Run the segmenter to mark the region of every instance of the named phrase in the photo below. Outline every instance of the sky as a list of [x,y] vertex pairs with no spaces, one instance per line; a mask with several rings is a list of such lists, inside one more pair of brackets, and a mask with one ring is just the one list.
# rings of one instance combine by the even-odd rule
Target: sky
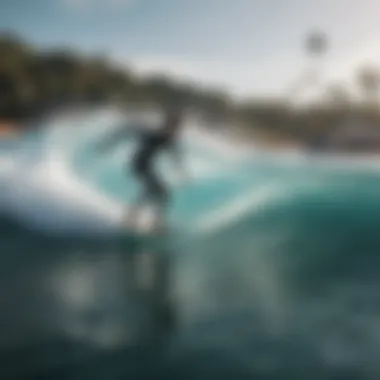
[[[281,95],[291,90],[301,74],[312,64],[317,64],[320,72],[326,82],[349,82],[355,68],[367,64],[380,66],[380,0],[0,0],[0,32],[14,31],[31,42],[43,47],[52,46],[72,47],[86,53],[105,53],[116,61],[141,73],[164,72],[176,77],[223,88],[238,96]],[[329,36],[328,48],[323,56],[313,63],[305,53],[305,38],[312,30],[321,30]]]

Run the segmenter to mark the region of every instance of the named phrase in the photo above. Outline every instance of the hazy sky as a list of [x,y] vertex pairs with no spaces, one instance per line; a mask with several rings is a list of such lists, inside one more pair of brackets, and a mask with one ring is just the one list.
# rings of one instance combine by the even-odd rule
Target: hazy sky
[[370,62],[380,63],[380,0],[0,0],[0,26],[2,31],[14,30],[31,41],[43,45],[58,45],[73,46],[87,52],[105,52],[122,62],[130,63],[139,70],[148,71],[156,70],[169,71],[173,74],[226,86],[236,93],[275,93],[287,89],[307,61],[303,55],[303,43],[305,36],[311,29],[318,28],[328,33],[332,42],[323,64],[327,76],[337,78],[348,78],[350,73],[358,64]]

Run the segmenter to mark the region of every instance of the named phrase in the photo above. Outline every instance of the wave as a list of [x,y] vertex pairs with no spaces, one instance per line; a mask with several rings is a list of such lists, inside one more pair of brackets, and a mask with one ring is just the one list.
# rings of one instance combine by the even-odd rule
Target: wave
[[[169,289],[175,300],[179,319],[179,331],[172,343],[166,364],[177,374],[200,376],[212,373],[219,377],[226,373],[235,378],[244,371],[260,375],[267,373],[300,375],[312,371],[324,377],[351,369],[376,376],[380,371],[376,354],[380,346],[378,335],[379,253],[380,196],[379,192],[380,178],[375,161],[369,158],[360,162],[354,159],[315,157],[299,152],[294,153],[268,154],[256,149],[241,156],[236,151],[227,158],[222,147],[206,152],[203,138],[194,134],[189,140],[188,150],[198,153],[193,170],[207,163],[207,170],[196,172],[194,183],[176,187],[174,203],[169,218],[184,233],[175,235],[176,244],[165,247],[173,259]],[[50,314],[52,306],[44,299],[41,315],[62,334],[97,347],[105,344],[112,348],[120,342],[140,318],[130,314],[136,307],[125,305],[127,295],[121,292],[128,277],[119,261],[136,248],[131,240],[112,233],[118,231],[122,209],[132,198],[135,188],[124,167],[125,146],[101,159],[91,155],[91,144],[116,120],[95,114],[81,118],[84,127],[79,129],[77,120],[69,121],[36,140],[23,141],[23,148],[10,147],[2,156],[0,198],[2,218],[0,222],[2,271],[28,262],[28,273],[44,264],[44,271],[38,269],[35,277],[41,280],[41,289],[55,289],[53,299],[59,312],[56,321]],[[23,275],[12,272],[8,277],[20,286]],[[112,369],[124,367],[125,359],[112,361]],[[76,127],[76,134],[67,131],[67,124]],[[86,302],[75,297],[79,289]],[[43,253],[40,262],[29,265]],[[170,174],[166,162],[162,169]]]
[[[122,155],[116,151],[103,157],[97,157],[92,154],[93,143],[101,138],[102,134],[108,133],[120,123],[120,116],[104,110],[82,118],[67,118],[50,120],[36,135],[28,136],[14,146],[1,149],[0,166],[1,189],[0,198],[1,213],[8,215],[29,227],[51,233],[74,234],[115,232],[120,229],[123,213],[131,201],[137,186],[130,173],[123,172],[124,161],[133,151],[133,145],[129,140],[122,146]],[[194,175],[195,188],[201,186],[202,178],[207,186],[214,176],[221,176],[222,170],[226,172],[226,151],[232,154],[232,150],[223,147],[223,155],[216,150],[213,154],[206,150],[204,144],[207,137],[195,128],[189,128],[189,134],[184,138],[187,149],[193,152],[190,161],[190,168]],[[175,179],[165,159],[160,168],[175,187]],[[176,213],[173,223],[180,223],[181,216]],[[195,138],[200,144],[188,143]],[[229,166],[232,171],[231,156]]]
[[[125,162],[134,149],[133,142],[128,141],[118,149],[100,158],[92,153],[93,144],[121,122],[120,116],[111,109],[69,117],[47,120],[40,132],[28,136],[19,142],[1,150],[0,161],[0,212],[18,221],[27,227],[53,234],[107,234],[119,232],[123,215],[138,190],[132,175],[125,168]],[[344,194],[344,182],[349,187],[354,175],[356,181],[377,182],[374,161],[370,159],[351,161],[346,158],[318,157],[307,156],[301,152],[274,154],[269,155],[257,149],[249,150],[227,143],[226,137],[206,132],[193,124],[188,126],[183,141],[184,147],[188,152],[188,164],[193,175],[193,182],[182,187],[176,183],[170,164],[164,160],[160,163],[160,170],[174,188],[174,204],[169,216],[171,224],[179,226],[179,230],[205,233],[234,223],[248,214],[265,205],[276,205],[279,199],[297,194],[306,184],[309,188],[327,185],[324,193],[329,194],[328,186],[338,182],[342,184],[340,188]],[[144,220],[150,219],[145,212]]]

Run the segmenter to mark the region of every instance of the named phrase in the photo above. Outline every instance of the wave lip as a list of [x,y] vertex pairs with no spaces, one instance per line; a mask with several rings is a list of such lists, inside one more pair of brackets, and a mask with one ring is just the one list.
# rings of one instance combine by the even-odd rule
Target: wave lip
[[122,208],[119,204],[101,195],[70,174],[66,167],[62,157],[57,155],[46,161],[27,165],[14,165],[3,177],[4,186],[0,194],[0,202],[1,212],[9,215],[28,227],[33,229],[37,229],[52,233],[64,233],[109,232],[115,229],[120,224]]

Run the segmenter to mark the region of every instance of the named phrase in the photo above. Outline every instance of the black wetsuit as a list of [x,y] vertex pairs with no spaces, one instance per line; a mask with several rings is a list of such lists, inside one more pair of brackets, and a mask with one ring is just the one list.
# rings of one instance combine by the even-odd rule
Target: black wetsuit
[[146,196],[162,203],[166,203],[168,199],[168,191],[156,173],[156,169],[153,166],[156,160],[157,155],[162,151],[166,149],[171,149],[175,148],[175,137],[171,134],[166,133],[162,131],[152,131],[141,134],[141,144],[136,153],[133,159],[132,164],[133,171],[140,180],[144,184],[146,192]]

